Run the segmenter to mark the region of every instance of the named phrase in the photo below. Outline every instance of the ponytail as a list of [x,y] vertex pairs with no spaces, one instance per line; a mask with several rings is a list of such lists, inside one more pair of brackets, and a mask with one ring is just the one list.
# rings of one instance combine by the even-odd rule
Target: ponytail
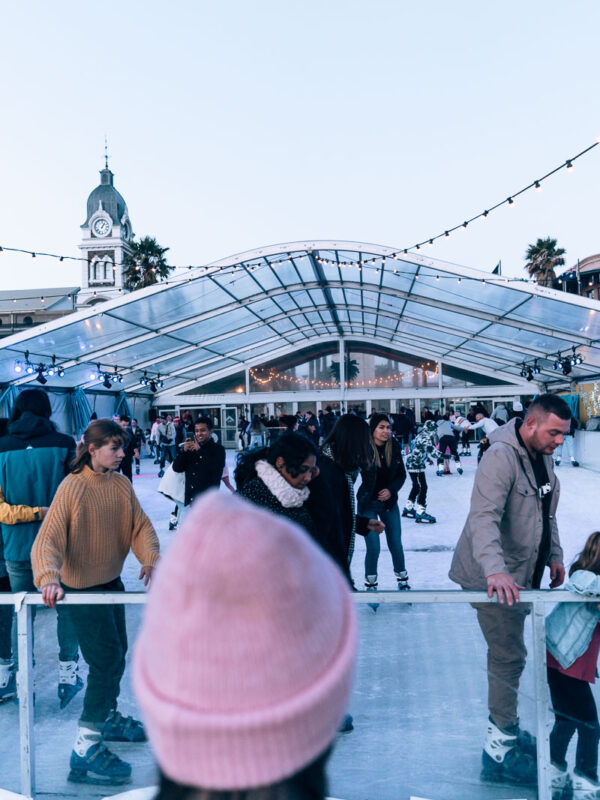
[[76,456],[71,465],[71,472],[76,473],[81,472],[85,466],[91,466],[91,455],[89,451],[89,446],[93,444],[95,448],[99,448],[113,440],[118,440],[122,447],[125,445],[126,435],[121,426],[111,420],[103,419],[91,421],[77,446]]

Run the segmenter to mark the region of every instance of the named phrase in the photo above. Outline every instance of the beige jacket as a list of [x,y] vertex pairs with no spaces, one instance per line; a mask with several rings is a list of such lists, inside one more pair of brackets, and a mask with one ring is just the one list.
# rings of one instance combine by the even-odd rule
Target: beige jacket
[[[455,550],[449,577],[465,589],[478,590],[487,589],[487,576],[497,573],[510,573],[517,584],[530,588],[543,532],[542,502],[539,498],[534,474],[527,451],[517,440],[514,419],[492,432],[489,438],[491,445],[477,468],[472,494],[469,514]],[[551,547],[548,562],[562,563],[563,559],[555,516],[560,492],[559,482],[553,471],[552,456],[543,456],[552,489],[550,513]]]

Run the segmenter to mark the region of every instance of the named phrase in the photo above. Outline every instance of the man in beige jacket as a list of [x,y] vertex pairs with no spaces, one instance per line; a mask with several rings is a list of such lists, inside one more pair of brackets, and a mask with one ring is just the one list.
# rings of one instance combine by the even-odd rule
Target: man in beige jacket
[[559,483],[553,471],[552,454],[569,430],[571,413],[566,401],[555,395],[545,393],[531,403],[524,421],[513,419],[490,435],[491,446],[484,454],[475,477],[469,514],[456,547],[449,576],[466,590],[486,590],[491,598],[496,591],[498,604],[476,604],[478,621],[488,646],[488,703],[490,715],[482,758],[482,779],[490,781],[532,784],[536,783],[535,740],[520,729],[517,708],[520,677],[525,666],[524,623],[529,608],[519,605],[519,589],[539,588],[545,568],[549,565],[552,588],[562,585],[565,573],[555,514],[559,496]]

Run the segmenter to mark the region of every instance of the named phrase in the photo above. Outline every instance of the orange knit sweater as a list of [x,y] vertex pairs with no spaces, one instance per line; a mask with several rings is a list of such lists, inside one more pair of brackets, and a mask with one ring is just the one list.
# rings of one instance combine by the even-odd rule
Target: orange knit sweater
[[143,566],[155,566],[159,557],[159,542],[152,524],[140,505],[129,480],[120,474],[112,472],[98,473],[86,466],[81,472],[68,475],[60,485],[33,545],[31,556],[35,583],[38,588],[61,581],[68,587],[82,589],[109,582],[120,575],[125,559],[131,549]]

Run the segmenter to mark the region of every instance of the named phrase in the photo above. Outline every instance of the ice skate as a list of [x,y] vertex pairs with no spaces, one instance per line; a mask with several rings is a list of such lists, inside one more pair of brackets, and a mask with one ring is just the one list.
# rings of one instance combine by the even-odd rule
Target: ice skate
[[105,723],[102,737],[104,741],[129,742],[144,742],[148,740],[142,723],[130,716],[125,717],[114,709],[111,713]]
[[572,783],[573,793],[573,800],[598,800],[600,797],[600,783],[591,779],[575,769],[573,773]]
[[64,709],[78,692],[82,690],[84,685],[83,681],[78,673],[78,660],[72,661],[59,661],[58,697],[60,702],[60,708]]
[[409,518],[415,518],[417,513],[415,509],[414,503],[412,501],[408,500],[405,506],[402,511],[402,517]]
[[16,674],[13,663],[0,665],[0,704],[17,696],[16,681]]
[[444,470],[440,468],[439,467],[436,471],[436,475],[439,476],[443,476],[444,474]]
[[338,730],[339,733],[345,733],[350,732],[354,729],[353,722],[353,718],[351,714],[346,714],[343,719],[339,729]]
[[158,477],[161,478],[163,477],[165,473],[164,470],[161,469],[158,474]]
[[445,468],[442,473],[442,475],[450,475],[452,474],[450,468]]
[[482,754],[482,763],[481,780],[486,782],[503,783],[533,786],[537,785],[537,768],[535,760],[518,746],[518,738],[517,733],[508,733],[498,728],[490,719],[487,728],[487,733]]
[[457,469],[457,473],[460,475],[464,474],[463,473],[463,468],[460,466],[458,466]]
[[136,475],[140,475],[140,467],[138,466],[136,466]]
[[426,513],[426,507],[421,505],[417,505],[416,510],[416,514],[415,521],[418,523],[427,523],[431,524],[436,523],[436,518],[430,514]]
[[176,514],[172,513],[170,517],[169,524],[169,531],[172,531],[176,529],[178,522],[178,518]]
[[70,772],[68,776],[69,781],[79,783],[114,785],[129,783],[131,779],[131,765],[121,759],[115,754],[111,752],[100,742],[95,742],[82,757],[73,749],[70,760]]
[[408,574],[406,570],[399,572],[394,572],[397,580],[398,590],[403,591],[410,590],[410,586],[408,582]]
[[550,765],[550,770],[552,794],[553,800],[562,800],[567,796],[571,797],[571,779],[567,769],[566,765],[560,766],[553,762]]
[[557,460],[556,458],[554,463],[556,467],[560,466],[561,460],[559,457]]
[[579,467],[579,462],[574,459],[571,459],[572,466],[575,467]]
[[[377,579],[377,575],[367,575],[365,578],[365,590],[368,592],[377,592],[378,583]],[[368,603],[369,606],[375,613],[380,605],[377,603]]]

